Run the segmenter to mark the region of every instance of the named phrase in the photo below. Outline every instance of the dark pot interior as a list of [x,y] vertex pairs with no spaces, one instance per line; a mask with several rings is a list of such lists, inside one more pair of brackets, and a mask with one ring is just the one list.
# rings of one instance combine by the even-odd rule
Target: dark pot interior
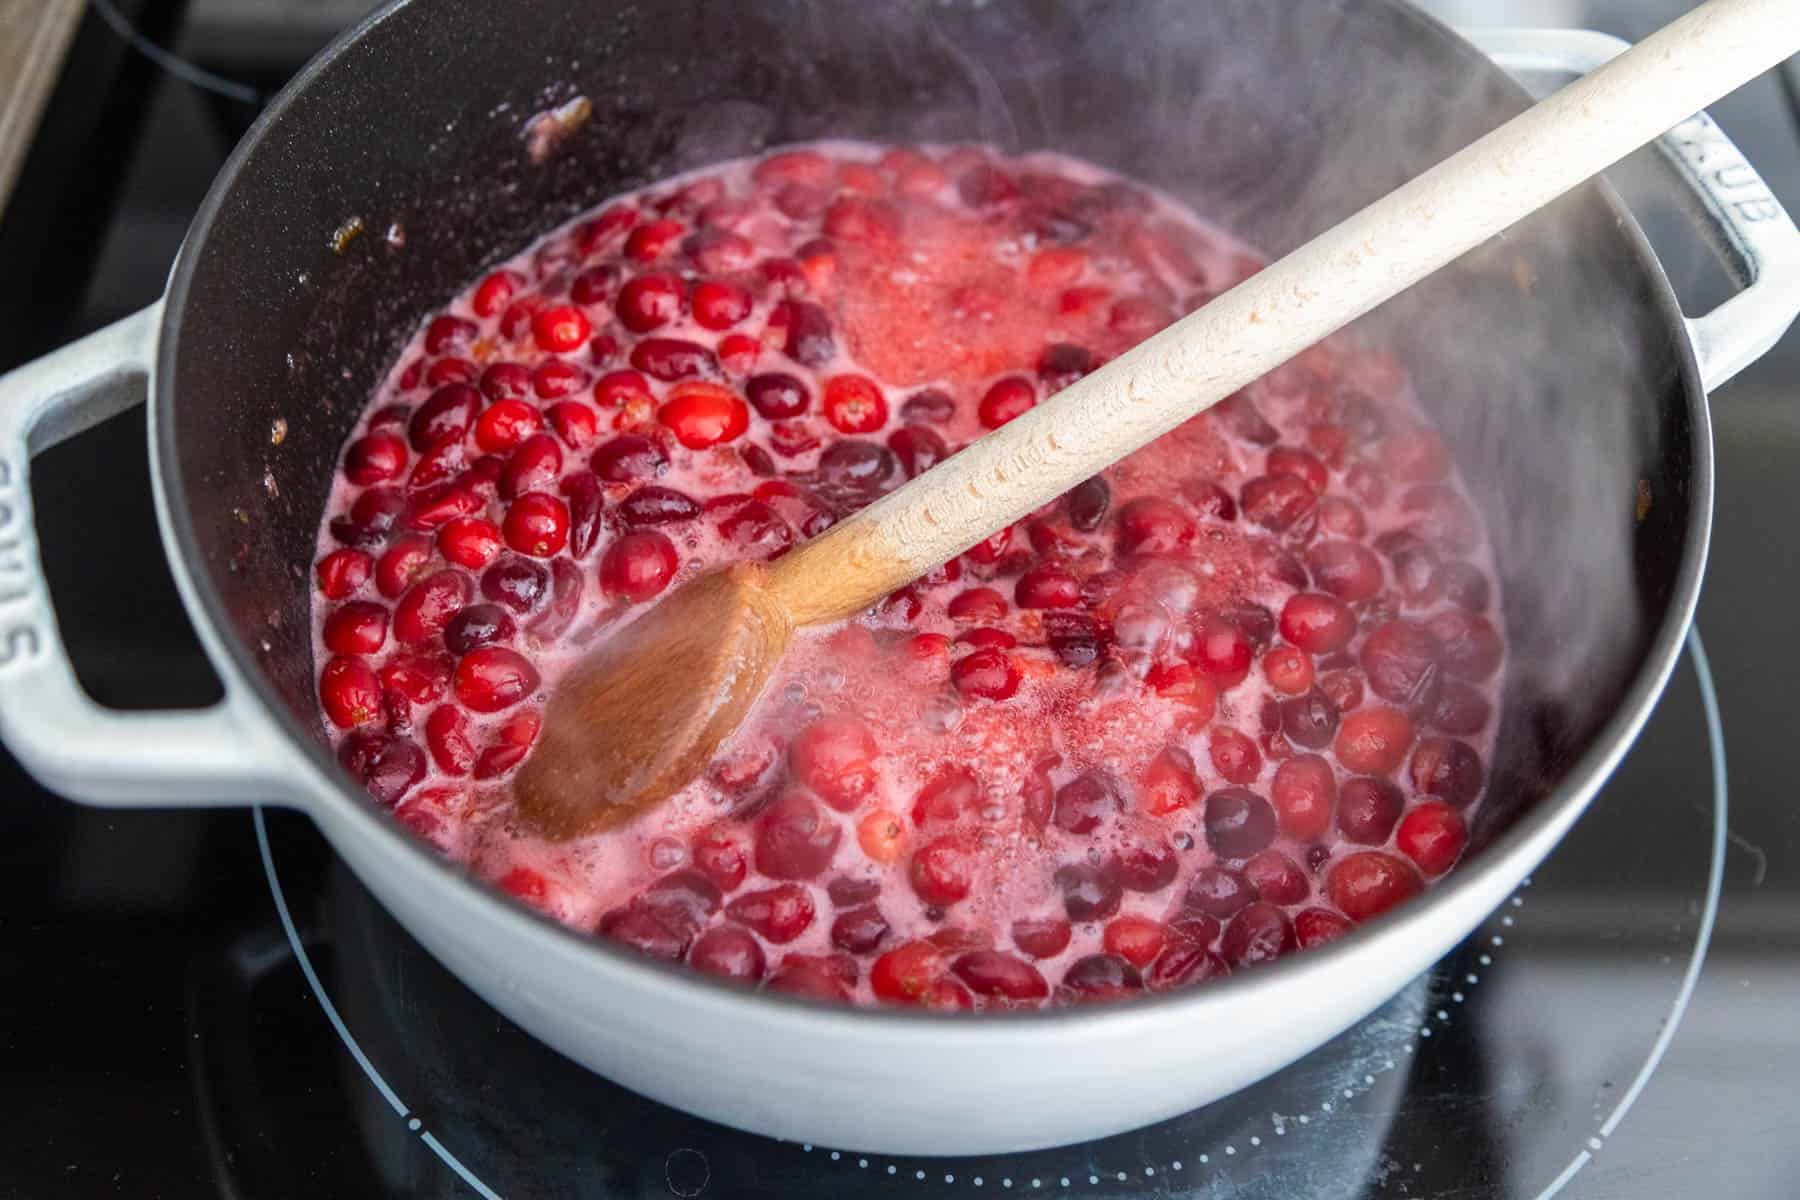
[[[1278,255],[1521,109],[1525,98],[1500,72],[1434,24],[1391,0],[1320,0],[1302,11],[1257,0],[864,5],[821,0],[585,5],[558,0],[411,0],[312,67],[242,146],[194,226],[175,280],[158,386],[159,444],[180,530],[209,605],[296,734],[322,745],[311,680],[308,579],[317,525],[340,443],[374,385],[416,324],[478,271],[607,195],[704,163],[814,136],[993,142],[1010,151],[1056,147],[1161,186],[1269,253]],[[1501,565],[1511,660],[1497,784],[1477,836],[1488,838],[1559,781],[1621,703],[1676,595],[1680,568],[1702,534],[1691,493],[1701,410],[1667,288],[1635,229],[1599,188],[1586,188],[1380,311],[1368,327],[1402,352],[1487,512]],[[539,166],[519,133],[528,116],[580,94],[592,101],[592,118]],[[355,217],[363,231],[338,252],[333,235]]]

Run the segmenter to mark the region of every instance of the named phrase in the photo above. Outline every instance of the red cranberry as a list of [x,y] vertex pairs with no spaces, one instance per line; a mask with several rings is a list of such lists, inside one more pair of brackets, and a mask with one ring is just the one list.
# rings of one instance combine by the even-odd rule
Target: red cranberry
[[532,318],[533,338],[539,348],[550,353],[567,353],[579,349],[591,336],[592,326],[587,317],[577,308],[565,305],[554,305],[540,310]]
[[957,180],[957,191],[964,204],[972,208],[982,208],[998,205],[1018,197],[1018,188],[1009,175],[990,165],[982,164],[973,167],[963,173]]
[[1158,958],[1168,941],[1167,931],[1161,923],[1146,917],[1127,913],[1109,922],[1104,931],[1102,944],[1107,953],[1119,957],[1135,968],[1147,968]]
[[821,814],[818,808],[803,792],[790,791],[776,800],[757,821],[755,847],[755,866],[760,873],[776,880],[803,880],[815,878],[825,870],[835,853],[842,836],[842,829],[831,819]]
[[528,613],[535,609],[547,591],[550,580],[548,571],[542,566],[522,557],[508,554],[501,557],[483,573],[480,583],[482,595],[489,600],[503,604],[519,614]]
[[1441,649],[1439,660],[1449,674],[1466,680],[1479,681],[1491,677],[1499,668],[1504,650],[1503,643],[1492,625],[1484,617],[1454,609],[1437,614],[1426,622],[1428,629],[1438,639]]
[[1348,770],[1371,775],[1387,775],[1403,762],[1412,738],[1413,724],[1404,714],[1389,708],[1371,708],[1353,713],[1343,721],[1333,748],[1338,759]]
[[694,863],[721,892],[732,892],[743,882],[748,870],[750,850],[746,832],[740,826],[719,824],[703,829],[695,838],[692,853]]
[[1109,776],[1098,772],[1086,772],[1056,790],[1053,814],[1054,823],[1065,832],[1078,835],[1092,832],[1109,816],[1124,811],[1125,799],[1119,783]]
[[1175,848],[1159,832],[1137,831],[1123,837],[1109,859],[1110,872],[1126,890],[1148,894],[1159,891],[1173,882],[1178,872],[1179,864]]
[[511,640],[517,630],[512,618],[500,606],[493,604],[475,604],[465,608],[451,620],[445,630],[445,645],[452,653],[461,656],[480,646],[494,642]]
[[1203,822],[1207,843],[1218,856],[1227,859],[1244,859],[1267,847],[1275,835],[1275,814],[1268,801],[1245,788],[1228,787],[1206,796],[1203,812]]
[[316,575],[320,592],[327,599],[340,600],[356,592],[366,583],[373,569],[373,560],[366,552],[354,549],[340,549],[329,553],[317,563]]
[[690,449],[705,449],[714,445],[735,440],[748,429],[749,411],[745,403],[727,388],[712,383],[690,382],[675,387],[658,413],[658,420],[673,432],[680,443]]
[[833,904],[841,909],[858,907],[876,899],[881,893],[881,880],[869,877],[859,878],[841,874],[827,885],[827,892]]
[[944,953],[928,941],[914,941],[883,954],[871,968],[870,977],[871,988],[876,998],[890,1003],[919,1004],[926,1002],[944,969]]
[[1307,908],[1294,916],[1294,925],[1297,944],[1300,949],[1311,949],[1324,944],[1350,931],[1351,924],[1337,913],[1321,908]]
[[641,262],[654,261],[674,249],[686,231],[682,222],[674,219],[660,219],[641,224],[634,228],[625,241],[624,252],[626,256]]
[[680,277],[663,273],[650,273],[634,277],[620,289],[616,306],[620,323],[633,333],[648,333],[678,319],[682,313],[685,290]]
[[434,318],[428,325],[424,341],[427,353],[436,356],[450,354],[467,347],[478,336],[479,330],[474,323],[462,318],[446,315]]
[[861,375],[845,374],[831,377],[825,385],[822,407],[825,417],[834,428],[846,434],[862,434],[875,432],[885,424],[888,416],[886,402],[879,387],[873,380]]
[[410,535],[395,540],[376,562],[374,572],[377,588],[382,595],[390,599],[396,599],[406,591],[431,562],[432,541],[424,536]]
[[836,355],[836,344],[828,316],[820,305],[798,300],[788,300],[777,306],[770,319],[771,327],[785,327],[783,350],[788,357],[804,366],[818,368],[829,362]]
[[504,499],[512,500],[526,493],[544,491],[553,487],[561,471],[563,460],[562,449],[555,437],[547,433],[538,433],[522,441],[507,459],[499,482],[499,493]]
[[780,420],[801,415],[807,411],[811,398],[806,385],[796,377],[785,373],[765,373],[753,376],[747,381],[746,388],[750,402],[761,416],[768,420]]
[[727,926],[720,926],[709,930],[696,941],[689,954],[689,965],[705,973],[741,982],[754,983],[762,978],[766,968],[764,952],[755,937],[743,930]]
[[1314,512],[1317,502],[1316,493],[1302,480],[1290,475],[1264,475],[1252,479],[1243,485],[1239,499],[1245,518],[1278,534],[1293,529]]
[[1011,934],[1014,945],[1025,954],[1041,959],[1055,957],[1068,947],[1073,933],[1068,922],[1058,917],[1019,918],[1012,923]]
[[1468,833],[1462,817],[1449,805],[1439,800],[1428,800],[1412,809],[1400,823],[1396,836],[1396,847],[1410,859],[1426,876],[1435,877],[1448,871],[1467,845]]
[[873,904],[843,911],[834,920],[830,934],[832,944],[842,950],[855,954],[872,954],[887,937],[890,928],[887,921]]
[[1229,492],[1212,480],[1194,480],[1183,485],[1182,495],[1200,516],[1228,523],[1235,521],[1238,514],[1237,504]]
[[966,768],[952,765],[940,769],[917,793],[911,813],[912,822],[921,829],[931,823],[953,824],[966,812],[972,812],[978,807],[982,794],[980,783],[974,774]]
[[453,680],[453,686],[458,700],[471,710],[482,713],[498,712],[515,704],[537,690],[540,680],[537,672],[530,662],[516,652],[500,646],[485,646],[472,651],[459,662]]
[[334,610],[323,624],[322,639],[326,648],[336,655],[366,655],[376,653],[386,641],[389,616],[385,606],[375,602],[361,601],[347,603]]
[[651,439],[633,434],[625,434],[612,439],[594,452],[589,465],[601,480],[619,483],[658,478],[668,470],[670,460],[663,448]]
[[1327,890],[1332,903],[1352,921],[1360,923],[1379,915],[1421,891],[1421,881],[1411,866],[1389,854],[1378,851],[1362,851],[1345,857],[1333,865],[1327,881]]
[[1277,446],[1268,452],[1265,469],[1267,476],[1290,476],[1302,480],[1314,493],[1323,493],[1329,484],[1329,475],[1324,463],[1314,455],[1306,451],[1290,447]]
[[648,957],[670,961],[679,961],[688,949],[689,937],[670,929],[654,914],[638,906],[626,906],[607,913],[600,922],[597,931],[600,935],[619,942]]
[[1398,788],[1384,780],[1358,776],[1347,781],[1340,788],[1337,812],[1338,827],[1346,840],[1363,845],[1380,845],[1386,842],[1402,812],[1404,799]]
[[474,429],[476,443],[484,452],[497,453],[510,451],[542,428],[543,422],[538,410],[524,400],[508,399],[497,402],[484,411],[476,421]]
[[509,546],[520,553],[542,558],[551,557],[560,551],[567,542],[569,515],[566,505],[555,497],[543,492],[531,492],[519,497],[508,509],[503,524],[503,532]]
[[321,673],[319,688],[322,707],[334,725],[348,729],[380,719],[382,712],[382,687],[375,671],[358,658],[337,657],[328,661]]
[[955,662],[951,669],[952,684],[964,695],[991,700],[1003,700],[1015,695],[1020,685],[1022,675],[1006,651],[994,648],[976,650]]
[[955,414],[955,403],[947,393],[938,389],[926,389],[911,396],[903,403],[900,414],[902,421],[913,424],[944,424],[949,422]]
[[601,530],[603,521],[603,491],[597,475],[584,470],[563,479],[559,489],[567,501],[569,512],[569,547],[571,556],[576,559],[583,557],[594,544]]
[[1458,808],[1467,807],[1479,794],[1485,782],[1483,766],[1477,752],[1465,742],[1445,737],[1422,738],[1414,751],[1410,767],[1410,780],[1419,794],[1435,796]]
[[1079,581],[1068,571],[1053,563],[1046,563],[1030,570],[1020,577],[1015,587],[1015,602],[1020,609],[1051,609],[1076,607],[1081,601],[1081,587]]
[[396,639],[409,646],[422,646],[440,635],[452,617],[468,602],[472,588],[468,576],[456,570],[441,570],[421,580],[410,588],[396,606],[393,621],[393,632]]
[[796,883],[785,883],[763,890],[741,894],[727,905],[726,912],[730,918],[751,928],[773,944],[784,944],[797,938],[813,921],[815,914],[814,904],[808,889]]
[[1311,892],[1304,870],[1289,857],[1277,850],[1269,849],[1251,857],[1245,864],[1244,873],[1262,899],[1280,905],[1290,905],[1302,902]]
[[533,317],[545,307],[545,297],[538,295],[527,295],[516,300],[506,308],[501,317],[499,327],[502,337],[508,341],[516,341],[529,334]]
[[1490,588],[1487,578],[1478,569],[1467,563],[1459,561],[1444,562],[1439,568],[1438,579],[1446,596],[1451,602],[1468,611],[1477,613],[1484,612],[1490,604]]
[[609,593],[636,603],[649,600],[661,592],[673,577],[678,565],[678,556],[672,541],[655,530],[641,530],[624,534],[609,546],[602,557],[599,576],[602,587]]
[[650,337],[639,342],[633,349],[630,360],[633,367],[656,379],[671,382],[699,375],[711,373],[716,369],[716,361],[712,352],[700,344],[683,339]]
[[1276,771],[1270,790],[1280,832],[1299,841],[1312,841],[1322,836],[1328,828],[1337,793],[1336,778],[1329,764],[1318,755],[1302,755],[1283,761]]
[[477,755],[467,716],[453,705],[444,705],[432,711],[425,724],[426,741],[433,759],[445,774],[457,777],[468,775],[473,768]]
[[1044,625],[1049,646],[1060,662],[1072,668],[1082,668],[1093,664],[1099,656],[1102,646],[1102,639],[1098,628],[1092,619],[1077,613],[1051,612],[1046,614]]
[[1236,871],[1216,866],[1202,867],[1195,873],[1183,898],[1183,906],[1197,913],[1220,920],[1227,919],[1257,897],[1254,888],[1243,875]]
[[843,715],[821,718],[796,737],[789,750],[790,767],[796,779],[840,811],[851,811],[875,789],[878,751],[874,737],[865,724],[853,716]]
[[1317,585],[1324,591],[1346,603],[1355,603],[1375,595],[1383,585],[1383,574],[1380,562],[1373,552],[1358,543],[1340,540],[1329,540],[1316,543],[1308,550],[1307,561]]
[[925,472],[950,455],[942,438],[930,429],[916,425],[906,425],[888,436],[887,445],[899,461],[908,478],[913,478]]
[[1254,649],[1250,641],[1236,625],[1216,616],[1203,620],[1196,633],[1192,655],[1195,664],[1224,689],[1234,686],[1247,676],[1254,657]]
[[351,443],[345,454],[344,473],[349,480],[359,486],[367,486],[397,479],[403,474],[409,457],[406,441],[392,432],[371,432]]
[[455,484],[441,484],[416,494],[408,503],[406,513],[406,524],[408,528],[419,531],[435,530],[456,517],[469,515],[483,510],[486,506],[481,497],[468,488]]
[[958,834],[948,834],[937,838],[921,847],[914,855],[909,871],[909,878],[915,892],[923,902],[929,905],[946,906],[966,898],[973,887],[975,866],[973,848],[968,840]]
[[1424,625],[1395,620],[1384,623],[1370,633],[1361,651],[1360,660],[1371,690],[1383,698],[1398,702],[1414,702],[1427,698],[1428,691],[1436,681],[1441,650],[1438,640]]
[[1275,690],[1289,696],[1303,695],[1311,689],[1314,681],[1314,668],[1310,655],[1294,646],[1276,646],[1263,655],[1261,664],[1264,675]]
[[1118,913],[1123,893],[1122,884],[1109,872],[1085,863],[1071,863],[1058,868],[1053,877],[1053,883],[1062,895],[1067,916],[1071,922],[1103,921]]
[[709,281],[699,285],[695,290],[693,300],[694,320],[702,327],[713,330],[727,330],[750,314],[752,303],[750,293],[740,285],[722,281]]
[[1483,695],[1468,684],[1452,680],[1444,683],[1422,717],[1427,723],[1446,733],[1467,736],[1478,734],[1487,724],[1491,714],[1490,705]]
[[1240,969],[1268,962],[1296,948],[1295,931],[1289,918],[1283,910],[1270,903],[1258,902],[1248,906],[1235,916],[1225,928],[1220,944],[1223,956],[1236,968]]
[[952,972],[977,995],[1000,997],[1012,1000],[1034,1000],[1046,997],[1049,991],[1047,983],[1039,972],[1027,962],[1003,952],[991,950],[978,950],[960,956],[952,964]]
[[1255,781],[1261,770],[1261,757],[1254,742],[1240,731],[1227,727],[1213,729],[1209,739],[1209,756],[1215,769],[1230,783],[1245,784]]
[[480,392],[489,401],[495,403],[511,400],[524,400],[532,393],[532,372],[521,364],[503,361],[491,364],[484,371],[480,380]]
[[457,383],[440,387],[413,413],[409,423],[409,440],[413,449],[422,452],[449,439],[460,439],[468,433],[482,407],[482,396],[476,389],[466,384]]
[[380,803],[391,805],[422,779],[427,766],[424,754],[415,744],[407,740],[376,733],[360,732],[348,736],[338,750],[339,763]]
[[992,384],[983,395],[978,406],[978,418],[985,429],[997,429],[1035,406],[1037,399],[1036,387],[1029,380],[1021,376],[1008,376]]
[[1337,730],[1340,718],[1338,710],[1331,700],[1322,690],[1314,688],[1304,694],[1280,701],[1280,710],[1282,731],[1293,744],[1309,749],[1322,749],[1331,743]]
[[504,309],[518,289],[524,286],[525,281],[518,273],[508,270],[499,270],[485,277],[475,290],[472,297],[471,306],[476,315],[485,318],[496,316]]
[[1230,968],[1220,956],[1208,950],[1205,942],[1188,939],[1173,939],[1152,966],[1147,983],[1153,990],[1163,991],[1230,975]]
[[1177,556],[1185,553],[1194,536],[1195,530],[1191,519],[1171,501],[1155,497],[1141,497],[1126,504],[1118,514],[1118,551],[1123,555]]
[[1159,753],[1146,769],[1140,783],[1140,804],[1148,815],[1162,817],[1191,807],[1200,799],[1201,789],[1192,758],[1179,746],[1169,746]]

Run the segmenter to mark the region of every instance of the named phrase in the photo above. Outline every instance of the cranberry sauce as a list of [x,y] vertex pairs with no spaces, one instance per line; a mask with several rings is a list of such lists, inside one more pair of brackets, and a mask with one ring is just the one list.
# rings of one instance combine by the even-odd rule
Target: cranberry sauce
[[802,636],[761,704],[700,781],[627,830],[551,845],[517,824],[507,781],[537,738],[543,701],[569,663],[694,573],[729,559],[777,557],[1257,270],[1258,259],[1160,194],[1067,158],[826,143],[717,167],[614,200],[477,281],[417,334],[349,440],[322,527],[314,586],[320,704],[344,765],[407,826],[503,889],[578,929],[748,984],[849,1001],[983,1009],[1111,999],[1203,981],[1327,940],[1414,894],[1455,865],[1486,780],[1503,656],[1496,585],[1482,523],[1392,355],[1334,338],[843,626]]

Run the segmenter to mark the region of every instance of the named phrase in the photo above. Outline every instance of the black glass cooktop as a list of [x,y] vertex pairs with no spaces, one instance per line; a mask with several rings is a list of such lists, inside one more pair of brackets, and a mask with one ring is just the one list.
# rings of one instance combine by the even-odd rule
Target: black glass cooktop
[[[1800,334],[1715,398],[1719,517],[1698,635],[1638,744],[1574,833],[1478,933],[1374,1016],[1291,1068],[1224,1102],[1149,1129],[1059,1151],[959,1161],[899,1158],[769,1141],[703,1122],[635,1097],[548,1052],[460,986],[377,907],[304,819],[282,812],[138,813],[83,810],[46,795],[0,755],[0,1197],[446,1197],[1272,1197],[1792,1196],[1800,1154],[1800,819],[1793,803],[1792,597],[1800,593],[1789,497],[1800,454]],[[191,210],[255,106],[154,70],[90,15],[0,236],[12,283],[0,291],[0,367],[154,299]],[[35,485],[53,582],[85,684],[106,702],[139,706],[205,702],[213,686],[168,584],[150,514],[141,415],[131,413],[42,458]],[[266,95],[345,14],[332,2],[163,5],[114,1],[119,13],[217,73]],[[1767,79],[1716,112],[1794,211],[1800,211],[1800,126],[1776,82]],[[1678,283],[1698,308],[1719,286],[1705,258],[1625,179]],[[1660,18],[1644,4],[1627,19],[1582,21],[1639,34]],[[88,202],[51,203],[78,176]]]

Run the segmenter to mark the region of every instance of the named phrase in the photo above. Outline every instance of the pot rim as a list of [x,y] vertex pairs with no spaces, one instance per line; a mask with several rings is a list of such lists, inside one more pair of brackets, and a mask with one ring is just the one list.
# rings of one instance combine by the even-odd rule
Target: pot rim
[[[1653,304],[1673,339],[1694,440],[1685,551],[1665,612],[1621,704],[1557,786],[1479,853],[1412,901],[1320,947],[1197,987],[1147,994],[1124,1003],[976,1014],[930,1012],[886,1006],[848,1006],[750,990],[683,966],[651,960],[528,908],[445,857],[367,801],[315,735],[291,714],[259,668],[252,648],[240,637],[203,562],[199,537],[187,507],[173,425],[161,417],[161,380],[173,380],[186,302],[206,237],[251,156],[296,100],[362,38],[415,1],[390,0],[337,37],[284,86],[233,150],[193,219],[168,280],[147,403],[153,489],[171,567],[190,615],[228,692],[253,695],[261,717],[285,736],[319,777],[296,785],[297,801],[335,840],[343,835],[381,840],[487,910],[486,915],[541,962],[581,960],[598,970],[623,975],[660,1002],[727,1013],[750,1012],[803,1029],[931,1038],[1031,1041],[1045,1032],[1122,1033],[1168,1019],[1200,1020],[1209,1006],[1263,1001],[1281,1004],[1309,977],[1407,942],[1431,921],[1432,913],[1483,887],[1492,874],[1528,874],[1583,811],[1630,748],[1674,670],[1696,608],[1708,550],[1714,495],[1712,432],[1706,394],[1680,305],[1655,253],[1628,207],[1603,177],[1586,186],[1606,205],[1653,295]],[[1439,53],[1459,55],[1470,72],[1502,70],[1447,25],[1399,0],[1367,0],[1396,10]],[[1506,85],[1527,100],[1526,90],[1508,77]]]

